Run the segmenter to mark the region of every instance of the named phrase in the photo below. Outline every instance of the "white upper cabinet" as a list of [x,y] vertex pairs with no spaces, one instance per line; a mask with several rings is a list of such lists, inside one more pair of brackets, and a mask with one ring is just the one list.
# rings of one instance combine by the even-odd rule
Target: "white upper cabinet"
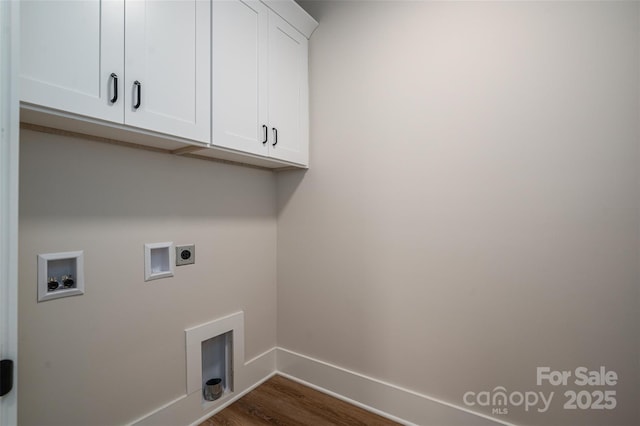
[[269,17],[269,58],[268,87],[269,123],[273,138],[270,144],[270,155],[276,158],[304,165],[308,165],[308,42],[306,38],[277,14],[270,12]]
[[128,125],[206,143],[210,142],[210,0],[125,0],[41,1],[27,0],[21,3],[21,100],[25,103]]
[[122,105],[124,73],[124,1],[39,1],[27,0],[20,3],[21,27],[21,80],[20,94],[23,102],[115,122],[123,122],[124,113]]
[[267,96],[267,54],[268,8],[259,1],[226,0],[213,2],[213,71],[212,75],[214,96],[212,104],[213,122],[213,144],[223,147],[266,156],[269,152],[268,145],[265,141],[268,135]]
[[24,123],[40,125],[40,129],[53,128],[97,137],[106,142],[119,141],[152,147],[172,154],[211,158],[272,168],[308,166],[308,39],[318,24],[293,0],[21,0],[21,69],[20,73],[21,119]]
[[[213,18],[213,145],[244,151],[304,166],[308,165],[308,41],[306,37],[263,3],[256,0],[213,0]],[[294,14],[302,9],[293,2]],[[267,2],[266,5],[273,5],[278,2]]]
[[210,33],[211,25],[210,2],[203,0],[125,0],[125,102],[124,107],[126,124],[208,143],[210,139]]

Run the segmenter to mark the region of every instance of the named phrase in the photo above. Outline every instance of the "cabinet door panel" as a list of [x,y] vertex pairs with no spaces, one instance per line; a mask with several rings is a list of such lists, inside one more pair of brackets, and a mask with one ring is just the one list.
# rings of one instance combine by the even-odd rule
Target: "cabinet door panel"
[[[210,135],[210,2],[202,0],[127,0],[126,5],[126,43],[125,47],[126,81],[125,90],[129,99],[125,107],[125,124],[209,143]],[[140,82],[140,99],[135,82]],[[135,108],[139,100],[140,106]]]
[[268,97],[270,126],[278,131],[278,144],[270,147],[270,156],[280,159],[306,165],[308,160],[308,42],[306,38],[276,14],[270,11],[269,18],[269,92]]
[[214,145],[230,148],[262,155],[268,155],[268,146],[264,141],[263,125],[268,125],[266,112],[267,52],[268,10],[264,4],[257,1],[226,0],[213,2],[213,141]]
[[91,117],[123,123],[123,85],[119,84],[117,102],[110,102],[114,97],[114,84],[111,74],[115,73],[122,84],[124,78],[124,1],[111,0],[107,1],[91,0],[81,1],[29,0],[21,2],[21,101]]

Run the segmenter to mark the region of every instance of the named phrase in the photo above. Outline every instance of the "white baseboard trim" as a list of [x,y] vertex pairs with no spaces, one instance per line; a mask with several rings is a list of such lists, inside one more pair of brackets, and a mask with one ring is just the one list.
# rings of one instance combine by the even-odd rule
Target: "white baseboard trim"
[[202,401],[201,390],[183,395],[130,423],[129,426],[166,426],[185,425],[196,426],[234,402],[276,374],[276,348],[274,347],[255,357],[234,370],[234,392],[221,398],[213,403],[208,402],[203,405]]
[[490,416],[413,391],[322,361],[283,348],[277,347],[276,367],[279,374],[367,410],[405,425],[417,425],[478,426],[493,426],[498,425],[513,426],[517,425]]
[[274,347],[244,363],[242,367],[235,371],[235,392],[213,403],[202,404],[201,391],[181,396],[132,422],[128,426],[169,426],[182,425],[197,426],[234,402],[273,376],[278,374],[312,388],[404,425],[475,426],[518,426],[512,423],[499,419],[389,383],[280,347]]
[[276,374],[296,382],[304,386],[311,388],[340,400],[344,401],[350,404],[388,419],[406,426],[419,426],[380,410],[361,403],[357,401],[316,385],[283,372],[279,371]]

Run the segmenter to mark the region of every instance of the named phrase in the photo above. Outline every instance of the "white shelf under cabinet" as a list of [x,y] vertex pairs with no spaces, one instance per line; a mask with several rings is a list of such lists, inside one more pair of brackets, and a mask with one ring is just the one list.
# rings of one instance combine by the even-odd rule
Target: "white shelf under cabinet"
[[135,148],[199,159],[274,170],[296,168],[307,168],[303,165],[259,156],[227,148],[223,148],[146,130],[132,128],[128,126],[105,122],[95,119],[55,110],[50,110],[38,106],[21,103],[21,121],[23,129],[86,138],[96,141]]

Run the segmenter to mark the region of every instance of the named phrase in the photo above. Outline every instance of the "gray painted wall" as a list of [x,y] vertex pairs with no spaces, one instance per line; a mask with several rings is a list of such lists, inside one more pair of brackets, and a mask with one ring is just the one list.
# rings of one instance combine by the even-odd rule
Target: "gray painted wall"
[[[19,361],[19,425],[115,425],[133,421],[184,394],[186,385],[184,329],[242,310],[245,314],[245,353],[247,360],[273,347],[276,342],[276,192],[274,175],[270,172],[154,153],[59,136],[23,131],[21,135],[20,216]],[[37,253],[85,250],[85,295],[37,303]],[[144,282],[143,246],[148,242],[196,243],[196,265],[177,267],[173,278]]]
[[[320,23],[310,42],[311,170],[278,175],[278,346],[460,405],[465,392],[491,390],[556,392],[548,413],[511,406],[503,419],[527,425],[639,425],[639,398],[639,170],[640,16],[636,2],[449,2],[322,1],[301,3]],[[567,386],[536,386],[536,368],[544,366],[559,370],[605,367],[620,376],[615,387],[580,387],[569,381]],[[618,407],[613,410],[564,410],[565,390],[616,390]],[[490,414],[490,407],[469,407]]]

